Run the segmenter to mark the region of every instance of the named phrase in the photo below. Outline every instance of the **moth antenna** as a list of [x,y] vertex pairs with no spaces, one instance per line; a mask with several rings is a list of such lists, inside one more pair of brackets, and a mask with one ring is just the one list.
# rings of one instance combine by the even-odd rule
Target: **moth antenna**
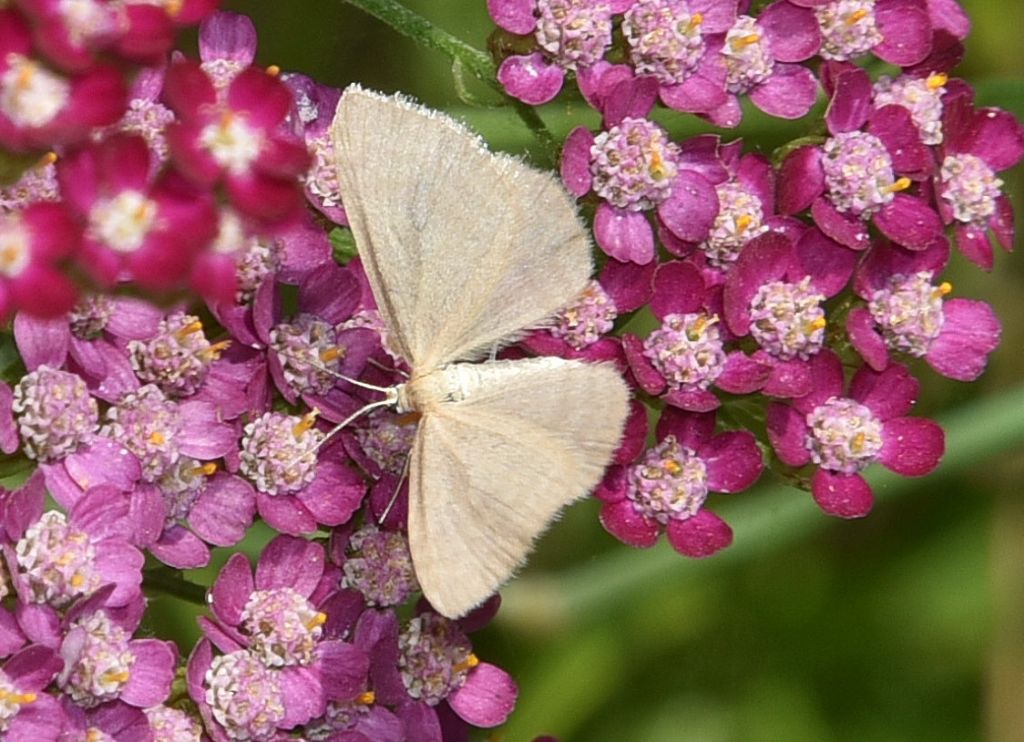
[[499,345],[497,342],[493,344],[488,356],[488,360],[492,362],[496,360],[496,357],[499,349]]
[[401,487],[407,477],[409,469],[411,456],[407,455],[404,463],[402,472],[394,491],[388,503],[383,512],[377,521],[378,525],[382,525],[390,513],[397,500],[400,493]]
[[396,373],[406,379],[410,378],[409,374],[400,368],[386,366],[371,358],[367,360],[368,364],[373,366],[378,369],[383,371]]
[[374,409],[397,404],[398,392],[397,388],[380,388],[387,395],[385,399],[372,402],[365,405],[339,423],[333,428],[311,449],[305,451],[293,460],[290,465],[297,464],[300,458],[311,453],[315,454],[338,433],[355,420]]
[[[333,377],[349,383],[357,387],[382,393],[389,394],[390,387],[383,387],[371,384],[354,379],[331,369],[321,362],[298,357],[292,354],[275,350],[274,352],[292,359],[298,362],[312,366],[324,372]],[[408,375],[399,371],[404,376],[408,379]],[[367,361],[371,363],[375,363],[371,360]]]

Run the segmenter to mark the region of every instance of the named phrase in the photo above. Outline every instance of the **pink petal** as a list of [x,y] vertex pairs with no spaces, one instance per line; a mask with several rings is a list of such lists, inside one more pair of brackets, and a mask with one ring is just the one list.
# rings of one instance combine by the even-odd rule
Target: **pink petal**
[[822,151],[818,146],[806,145],[793,150],[783,161],[778,178],[779,189],[778,200],[779,211],[786,216],[805,211],[825,189],[825,176],[821,165]]
[[256,510],[256,492],[248,482],[224,472],[218,472],[210,479],[189,513],[188,521],[195,533],[208,542],[217,546],[231,546],[237,543],[243,538],[245,531],[252,523]]
[[985,230],[974,226],[957,223],[954,228],[957,247],[966,258],[986,271],[991,271],[994,263],[993,247]]
[[461,718],[476,727],[489,728],[503,724],[514,709],[518,693],[518,688],[510,675],[503,670],[488,663],[481,663],[471,670],[463,686],[447,699],[450,706]]
[[859,130],[865,124],[871,111],[872,87],[871,80],[866,71],[858,67],[853,67],[841,72],[835,77],[833,93],[826,112],[826,120],[829,131],[832,135]]
[[656,523],[645,518],[636,511],[631,500],[625,499],[614,503],[605,503],[601,508],[600,519],[603,526],[613,536],[628,545],[640,548],[649,548],[655,544],[660,534],[660,529]]
[[889,353],[883,338],[876,330],[874,321],[866,307],[856,307],[848,314],[846,328],[851,344],[869,366],[875,371],[883,371],[889,363]]
[[841,292],[853,274],[854,269],[860,257],[859,253],[829,238],[818,229],[812,227],[804,232],[795,247],[796,263],[792,277],[798,281],[805,275],[809,275],[815,288],[827,297],[832,297]]
[[255,578],[255,588],[264,590],[282,587],[291,587],[305,597],[311,595],[323,573],[325,562],[324,549],[319,543],[296,537],[282,535],[274,538],[264,549],[257,566]]
[[806,68],[798,65],[781,63],[776,65],[770,77],[750,91],[750,99],[760,109],[770,115],[785,119],[797,119],[806,115],[813,106],[817,98],[818,84],[813,74]]
[[715,384],[718,388],[732,394],[748,394],[760,390],[771,374],[771,366],[738,350],[727,353],[725,365],[720,376],[716,379]]
[[771,4],[764,8],[757,17],[757,23],[763,30],[768,39],[772,54],[778,62],[799,62],[812,58],[818,51],[822,42],[819,27],[813,12],[782,0]]
[[919,391],[919,382],[904,365],[894,363],[881,372],[877,372],[866,366],[860,368],[851,380],[850,397],[860,402],[870,409],[877,417],[883,421],[906,414],[916,401]]
[[715,492],[735,493],[749,488],[759,477],[764,467],[762,456],[755,439],[751,433],[744,431],[718,434],[696,452],[706,465],[708,489]]
[[873,52],[881,59],[892,64],[905,67],[913,65],[923,60],[931,50],[932,30],[930,21],[927,13],[916,0],[879,0],[873,12],[883,41],[874,47]]
[[874,500],[870,485],[858,474],[841,474],[819,469],[812,478],[812,494],[819,507],[827,514],[843,518],[858,518],[866,516],[872,508]]
[[655,249],[652,229],[645,213],[616,208],[606,203],[601,203],[597,208],[594,224],[595,239],[603,251],[611,257],[624,262],[633,262],[645,266],[654,259]]
[[634,335],[627,333],[622,338],[623,348],[628,362],[638,385],[647,393],[653,395],[659,395],[665,388],[666,382],[659,372],[654,368],[644,354],[643,340]]
[[210,559],[210,550],[199,538],[180,525],[175,525],[166,531],[158,541],[148,546],[149,551],[158,559],[165,564],[178,569],[193,569],[206,566]]
[[937,371],[947,377],[962,381],[973,381],[984,371],[989,355],[999,344],[1001,332],[1000,322],[988,304],[984,302],[957,298],[945,302],[943,308],[944,322],[939,335],[932,343],[924,359]]
[[605,264],[599,277],[599,282],[612,299],[619,314],[623,314],[636,310],[651,300],[653,292],[653,279],[657,265],[654,261],[642,266],[635,263],[610,259]]
[[934,470],[938,464],[945,450],[945,438],[943,429],[935,422],[927,419],[910,417],[900,417],[886,421],[882,433],[883,446],[878,458],[883,465],[895,472],[904,476],[922,476]]
[[497,78],[508,94],[530,105],[540,105],[554,99],[561,89],[566,75],[560,67],[547,63],[541,53],[536,52],[527,56],[512,56],[505,59],[498,70]]
[[137,639],[130,642],[130,649],[136,660],[131,668],[128,681],[121,692],[121,700],[131,705],[141,708],[147,708],[161,703],[169,697],[177,662],[177,650],[172,642],[153,639]]
[[840,212],[826,197],[818,197],[811,206],[811,210],[814,221],[823,233],[837,242],[853,250],[859,251],[864,250],[870,246],[870,237],[866,223],[859,217],[848,212]]
[[660,321],[670,314],[684,314],[696,312],[703,306],[705,297],[705,284],[699,270],[691,263],[683,261],[671,261],[659,265],[654,280],[654,296],[650,303],[651,310]]
[[806,444],[808,432],[805,416],[787,404],[777,403],[771,403],[768,409],[767,420],[767,430],[769,439],[779,458],[787,465],[797,467],[806,465],[810,460],[810,454]]
[[562,151],[560,166],[560,172],[562,180],[568,191],[578,198],[589,192],[592,187],[592,176],[590,170],[591,157],[590,150],[594,140],[594,135],[585,127],[580,126],[572,130],[566,139]]
[[70,344],[70,332],[67,316],[50,319],[41,319],[25,313],[19,313],[14,318],[13,327],[15,340],[20,354],[28,371],[33,371],[41,365],[46,365],[52,368],[61,368],[64,364]]
[[532,33],[536,27],[536,20],[533,12],[535,4],[534,0],[487,0],[487,7],[490,16],[499,27],[514,34],[524,35]]
[[720,207],[715,187],[703,176],[691,170],[680,170],[674,180],[670,197],[660,204],[657,211],[660,220],[675,236],[685,241],[698,242],[706,238]]
[[721,518],[707,510],[702,510],[693,517],[682,521],[671,520],[666,529],[667,537],[673,549],[682,554],[694,558],[701,558],[710,556],[731,545],[733,538],[732,530]]

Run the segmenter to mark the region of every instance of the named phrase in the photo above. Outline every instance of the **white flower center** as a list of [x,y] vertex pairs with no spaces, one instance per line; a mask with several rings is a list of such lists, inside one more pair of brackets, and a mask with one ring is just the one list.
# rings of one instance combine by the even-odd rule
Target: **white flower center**
[[125,190],[113,198],[101,201],[94,206],[89,216],[89,231],[96,238],[115,251],[123,253],[130,253],[139,249],[156,221],[157,211],[157,204],[138,191]]
[[18,127],[41,127],[51,122],[65,106],[70,94],[70,84],[61,77],[41,67],[34,62],[16,54],[9,54],[7,60],[8,68],[0,78],[0,110]]

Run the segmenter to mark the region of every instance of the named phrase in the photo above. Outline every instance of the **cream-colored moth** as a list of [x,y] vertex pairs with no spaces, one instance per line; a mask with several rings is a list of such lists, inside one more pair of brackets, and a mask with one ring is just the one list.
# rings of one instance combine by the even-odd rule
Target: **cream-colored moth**
[[513,157],[490,153],[479,138],[454,120],[399,96],[389,97],[351,86],[342,94],[332,127],[338,177],[351,229],[392,347],[411,367],[410,380],[387,391],[398,412],[419,412],[418,428],[410,455],[408,535],[413,564],[424,595],[439,613],[455,619],[483,602],[521,566],[534,541],[565,506],[596,486],[618,443],[628,410],[628,388],[613,366],[552,358],[481,361],[495,345],[513,341],[526,329],[537,327],[580,294],[592,271],[591,245],[571,199],[553,176],[533,169]]

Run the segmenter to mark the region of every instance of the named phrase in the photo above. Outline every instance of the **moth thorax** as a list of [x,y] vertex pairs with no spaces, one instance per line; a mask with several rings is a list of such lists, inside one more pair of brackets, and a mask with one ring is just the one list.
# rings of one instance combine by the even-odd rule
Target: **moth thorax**
[[411,411],[428,412],[442,404],[462,401],[472,394],[473,390],[480,386],[480,364],[464,363],[455,363],[429,372],[421,376],[414,376],[408,383],[398,386],[398,398],[396,410],[399,414]]

